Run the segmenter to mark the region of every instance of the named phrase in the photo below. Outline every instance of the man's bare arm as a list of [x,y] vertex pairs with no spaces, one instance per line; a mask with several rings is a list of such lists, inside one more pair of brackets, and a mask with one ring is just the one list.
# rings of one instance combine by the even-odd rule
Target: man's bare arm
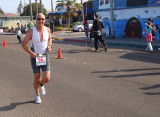
[[52,47],[52,41],[51,36],[51,32],[49,28],[47,28],[49,37],[48,40],[48,52],[50,52]]
[[33,32],[32,28],[31,30],[29,30],[24,39],[22,43],[22,46],[24,50],[28,53],[29,53],[31,58],[35,58],[37,56],[36,53],[32,52],[31,49],[29,49],[27,45],[30,40],[32,39]]

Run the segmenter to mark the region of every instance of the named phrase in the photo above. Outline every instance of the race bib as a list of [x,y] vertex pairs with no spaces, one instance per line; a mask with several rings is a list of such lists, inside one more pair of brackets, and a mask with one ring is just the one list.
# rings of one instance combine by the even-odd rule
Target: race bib
[[46,55],[43,55],[39,54],[36,58],[36,66],[41,66],[46,65]]

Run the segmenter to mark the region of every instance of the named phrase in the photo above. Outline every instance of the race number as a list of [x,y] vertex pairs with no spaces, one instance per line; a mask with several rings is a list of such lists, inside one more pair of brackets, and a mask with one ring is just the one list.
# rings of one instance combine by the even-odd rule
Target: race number
[[36,66],[41,66],[46,65],[46,55],[40,55],[36,57]]

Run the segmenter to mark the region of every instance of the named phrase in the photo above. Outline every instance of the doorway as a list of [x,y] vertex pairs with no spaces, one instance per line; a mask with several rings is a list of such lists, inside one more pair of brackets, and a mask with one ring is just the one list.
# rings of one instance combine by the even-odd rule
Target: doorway
[[138,19],[134,17],[133,17],[129,19],[126,26],[125,31],[125,37],[128,38],[141,38],[142,28],[140,23]]

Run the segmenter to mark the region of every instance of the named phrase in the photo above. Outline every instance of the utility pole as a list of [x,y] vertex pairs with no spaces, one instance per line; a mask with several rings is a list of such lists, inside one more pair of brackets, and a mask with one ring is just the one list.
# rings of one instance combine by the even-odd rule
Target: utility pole
[[[51,10],[53,13],[53,0],[51,0]],[[52,21],[53,19],[53,14],[51,17]],[[61,15],[62,15],[62,14],[61,13]],[[62,19],[62,16],[61,17]]]
[[51,10],[53,13],[53,0],[51,0]]
[[25,19],[25,25],[26,23],[26,5],[25,0],[24,1],[24,7]]
[[87,0],[86,1],[86,19],[87,17]]
[[81,0],[81,8],[82,12],[81,10],[82,14],[82,21],[84,21],[84,15],[83,4],[83,0]]
[[36,15],[38,15],[38,5],[37,0],[35,0],[35,3]]
[[40,0],[40,13],[43,13],[42,2],[42,0]]
[[30,4],[30,21],[32,21],[33,20],[32,15],[32,7],[31,0],[29,0]]
[[114,33],[114,19],[113,6],[113,0],[110,0],[110,12],[111,20],[110,18],[111,22],[111,39],[114,39],[115,38]]

